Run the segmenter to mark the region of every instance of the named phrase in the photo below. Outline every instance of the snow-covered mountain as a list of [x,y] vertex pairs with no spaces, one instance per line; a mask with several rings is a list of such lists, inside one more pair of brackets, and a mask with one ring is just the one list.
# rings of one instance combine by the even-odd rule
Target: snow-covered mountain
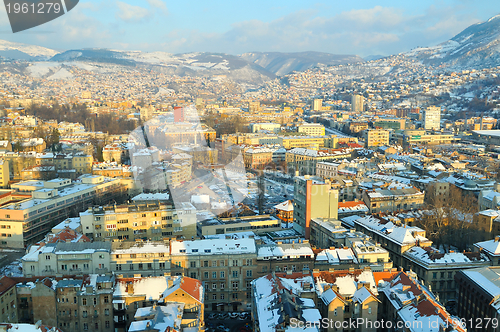
[[251,53],[246,53],[241,55],[242,58],[259,65],[271,72],[272,72],[280,76],[285,75],[293,71],[303,71],[315,67],[325,65],[336,65],[359,62],[365,61],[357,55],[337,55],[328,53],[316,52],[296,52],[292,53],[272,52],[253,52]]
[[58,52],[54,50],[38,46],[24,44],[11,42],[3,40],[0,40],[0,56],[6,58],[28,60],[45,60],[50,58],[57,54]]
[[500,15],[497,15],[484,22],[475,24],[470,26],[449,40],[433,47],[422,48],[418,48],[402,54],[407,56],[416,58],[426,64],[441,65],[460,68],[478,68],[491,67],[500,65]]

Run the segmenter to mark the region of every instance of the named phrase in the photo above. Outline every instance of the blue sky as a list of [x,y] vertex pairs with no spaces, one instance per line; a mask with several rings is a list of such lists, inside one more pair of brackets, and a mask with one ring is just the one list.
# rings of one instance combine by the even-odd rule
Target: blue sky
[[209,51],[236,54],[255,51],[278,51],[283,52],[314,51],[365,56],[377,54],[386,55],[407,51],[418,46],[431,46],[449,39],[471,24],[486,20],[500,13],[500,0],[461,0],[357,1],[352,2],[333,0],[325,2],[301,1],[264,1],[256,0],[241,2],[222,0],[200,1],[122,0],[81,0],[77,7],[62,17],[46,24],[23,32],[12,34],[4,7],[0,4],[0,39],[43,46],[59,50],[95,47],[149,51],[162,51],[176,53]]

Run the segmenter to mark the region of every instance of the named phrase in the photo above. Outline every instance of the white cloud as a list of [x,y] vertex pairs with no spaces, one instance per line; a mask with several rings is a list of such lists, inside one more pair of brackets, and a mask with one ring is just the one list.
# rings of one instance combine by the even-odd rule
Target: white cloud
[[120,1],[115,1],[118,7],[118,11],[116,14],[117,17],[122,20],[128,22],[138,22],[144,19],[150,15],[150,11],[148,9],[138,6],[131,5]]

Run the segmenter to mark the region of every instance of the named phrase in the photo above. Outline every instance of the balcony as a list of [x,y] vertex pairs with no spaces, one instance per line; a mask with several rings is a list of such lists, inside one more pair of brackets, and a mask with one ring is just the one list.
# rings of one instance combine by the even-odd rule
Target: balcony
[[108,273],[109,269],[107,268],[96,268],[95,271],[96,274],[99,274]]
[[82,269],[80,268],[73,268],[75,269],[70,269],[68,270],[70,274],[71,273],[81,273],[82,271]]

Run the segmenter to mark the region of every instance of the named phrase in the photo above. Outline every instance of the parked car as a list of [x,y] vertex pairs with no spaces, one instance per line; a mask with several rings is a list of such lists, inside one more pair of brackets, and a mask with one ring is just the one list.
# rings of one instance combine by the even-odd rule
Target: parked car
[[235,312],[231,313],[229,313],[229,317],[232,318],[237,318],[239,317],[239,313]]

